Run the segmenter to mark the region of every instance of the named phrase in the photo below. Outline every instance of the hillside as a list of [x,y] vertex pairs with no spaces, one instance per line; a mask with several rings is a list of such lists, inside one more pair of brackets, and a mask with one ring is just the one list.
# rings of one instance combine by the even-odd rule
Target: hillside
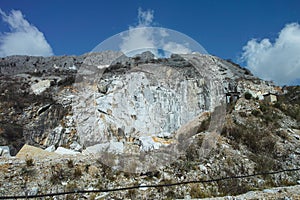
[[[147,185],[168,184],[198,180],[206,180],[299,168],[300,164],[300,129],[299,86],[281,88],[255,77],[247,70],[233,63],[212,56],[196,54],[184,55],[175,55],[167,59],[157,59],[148,51],[131,59],[117,52],[103,52],[79,56],[47,57],[14,56],[2,58],[0,66],[0,146],[9,146],[12,158],[3,153],[0,162],[0,196],[49,193],[79,190],[89,190]],[[174,199],[211,197],[241,194],[250,191],[283,186],[297,185],[299,181],[299,171],[253,176],[241,179],[232,179],[202,183],[193,183],[168,187],[142,188],[116,192],[81,194],[72,194],[57,197],[63,199],[94,198],[113,199]],[[296,194],[284,193],[289,197]]]

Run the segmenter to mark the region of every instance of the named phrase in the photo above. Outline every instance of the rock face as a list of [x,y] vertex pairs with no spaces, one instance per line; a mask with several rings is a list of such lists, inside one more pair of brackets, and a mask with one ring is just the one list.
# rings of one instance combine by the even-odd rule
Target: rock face
[[[231,62],[212,56],[196,54],[182,55],[173,55],[167,59],[156,59],[148,52],[129,58],[118,52],[103,52],[79,56],[47,57],[14,56],[0,59],[0,146],[9,146],[12,157],[1,157],[0,168],[0,195],[24,195],[24,188],[28,194],[41,194],[51,192],[113,188],[124,186],[167,184],[187,181],[216,179],[229,176],[254,174],[269,171],[274,171],[299,167],[300,161],[299,87],[285,89],[285,95],[279,95],[277,103],[273,105],[259,100],[264,93],[272,93],[280,92],[280,88],[274,86],[270,83],[253,77],[250,72]],[[286,185],[299,184],[299,171],[264,176],[255,176],[244,179],[228,179],[224,181],[178,185],[163,188],[152,188],[96,194],[76,194],[67,197],[78,199],[82,198],[135,199],[182,199],[234,195],[257,189]],[[270,197],[253,193],[253,198]],[[252,97],[246,98],[245,92],[250,93]],[[280,195],[290,195],[280,191]],[[57,198],[64,199],[66,195]],[[224,106],[225,99],[228,103]]]
[[0,157],[10,157],[10,150],[8,146],[0,146]]
[[[89,64],[84,66],[78,71],[74,85],[75,92],[72,104],[72,108],[73,116],[77,122],[76,128],[80,143],[86,147],[93,146],[97,147],[97,152],[101,150],[103,151],[116,152],[120,155],[136,155],[153,150],[159,150],[162,146],[164,151],[168,148],[173,149],[167,145],[176,146],[179,141],[171,140],[176,138],[176,131],[182,126],[188,123],[205,111],[213,112],[216,106],[224,106],[224,96],[221,80],[213,80],[217,78],[222,79],[218,72],[212,73],[203,73],[206,69],[198,70],[196,66],[192,64],[186,59],[178,55],[167,59],[155,60],[153,54],[151,57],[147,52],[132,58],[116,55],[116,57],[111,56],[111,65],[105,69],[107,62],[88,60]],[[60,102],[69,101],[65,97],[59,98]],[[194,133],[186,134],[191,136],[197,134],[197,129],[194,129]],[[186,142],[187,138],[181,137],[180,143]],[[116,142],[123,142],[122,149],[120,145],[115,146]],[[148,158],[148,160],[157,160],[158,163],[160,158]],[[168,135],[170,140],[166,141],[163,135]],[[140,166],[148,166],[142,162]],[[93,66],[102,66],[96,68]],[[201,55],[193,55],[197,57]]]
[[[213,112],[216,107],[224,103],[224,94],[229,81],[237,82],[242,79],[256,79],[246,70],[238,67],[231,63],[212,56],[196,54],[184,55],[173,55],[167,59],[155,59],[151,53],[147,52],[132,58],[126,57],[121,52],[107,52],[87,54],[79,56],[46,57],[12,56],[1,59],[0,68],[0,75],[1,111],[0,118],[1,124],[0,131],[4,133],[0,139],[2,145],[9,145],[13,155],[26,143],[44,148],[54,145],[56,148],[62,146],[73,149],[71,144],[76,143],[84,147],[112,142],[123,142],[126,152],[126,144],[134,144],[141,150],[149,149],[149,140],[155,143],[162,140],[152,139],[167,135],[169,139],[175,138],[176,132],[182,126],[187,124],[205,111]],[[17,138],[12,144],[11,138]]]
[[[60,146],[70,147],[72,143],[76,142],[86,147],[111,141],[120,142],[134,142],[142,150],[145,139],[167,134],[170,139],[180,127],[186,124],[205,111],[213,112],[215,107],[221,105],[228,81],[236,81],[240,79],[255,79],[248,71],[238,67],[231,63],[212,56],[196,54],[184,55],[173,55],[167,59],[154,59],[153,55],[148,52],[129,58],[118,52],[107,52],[88,54],[82,56],[42,57],[14,56],[3,58],[0,65],[1,91],[1,105],[2,111],[0,116],[3,123],[0,130],[4,131],[1,144],[10,146],[14,155],[25,142],[44,148],[54,145],[56,148]],[[15,143],[11,143],[10,137],[18,138]]]
[[47,158],[56,157],[54,156],[58,157],[58,155],[52,152],[45,151],[39,148],[25,144],[20,150],[16,156],[17,158],[26,159],[41,159],[47,157]]
[[[104,73],[102,79],[98,84],[99,92],[91,90],[89,95],[85,89],[85,95],[93,96],[97,120],[95,119],[99,128],[101,135],[97,131],[93,131],[94,135],[85,134],[80,138],[85,145],[102,142],[107,142],[113,139],[137,138],[140,136],[156,136],[162,133],[174,133],[179,127],[188,122],[201,113],[205,111],[212,110],[209,103],[209,94],[204,80],[198,72],[191,66],[189,70],[193,70],[189,78],[186,79],[188,70],[183,68],[177,68],[155,64],[143,64],[129,70],[125,73]],[[86,118],[92,115],[88,112],[85,113],[85,109],[77,107],[76,112],[87,114]],[[85,125],[91,124],[82,123],[80,128],[85,129]],[[104,93],[103,91],[104,86],[106,88]]]

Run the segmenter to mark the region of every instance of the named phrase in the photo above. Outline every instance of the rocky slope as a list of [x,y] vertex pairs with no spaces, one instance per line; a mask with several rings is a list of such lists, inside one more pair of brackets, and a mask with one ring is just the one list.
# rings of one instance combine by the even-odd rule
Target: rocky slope
[[[0,195],[22,194],[26,191],[31,194],[66,191],[77,189],[96,189],[148,184],[159,184],[193,180],[203,180],[229,176],[299,167],[300,136],[299,113],[299,87],[282,89],[255,77],[248,71],[232,63],[213,56],[196,54],[184,55],[174,55],[167,59],[156,59],[149,51],[130,59],[118,52],[109,51],[79,56],[46,57],[13,56],[0,59],[0,145],[9,147],[13,156],[18,153],[17,157],[1,158]],[[264,176],[258,176],[245,179],[235,179],[204,184],[192,184],[170,187],[86,195],[85,199],[99,197],[121,199],[152,199],[218,196],[238,194],[255,189],[297,184],[299,173],[293,172]],[[278,94],[278,102],[271,104],[262,100],[267,94]],[[85,198],[78,194],[67,198]]]

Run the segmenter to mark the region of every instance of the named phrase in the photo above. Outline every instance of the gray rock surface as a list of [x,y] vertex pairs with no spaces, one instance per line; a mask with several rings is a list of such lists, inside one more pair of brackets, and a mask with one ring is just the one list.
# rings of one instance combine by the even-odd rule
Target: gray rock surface
[[[1,58],[0,67],[0,144],[9,147],[13,156],[19,151],[18,157],[5,158],[1,157],[0,168],[0,195],[8,195],[12,191],[16,194],[24,195],[24,188],[39,188],[34,193],[61,192],[71,189],[98,189],[119,187],[123,186],[164,184],[195,180],[206,180],[235,175],[242,175],[287,168],[298,167],[300,158],[299,153],[299,120],[290,111],[297,110],[297,95],[291,95],[282,107],[266,104],[254,98],[248,100],[242,97],[246,91],[258,98],[267,92],[277,92],[281,89],[270,83],[253,77],[250,72],[233,63],[213,56],[196,54],[182,55],[173,55],[167,59],[156,59],[148,52],[129,58],[119,52],[107,52],[87,54],[81,56],[41,57],[17,56]],[[230,179],[216,183],[178,185],[167,188],[154,188],[106,193],[104,198],[113,199],[181,199],[185,197],[196,198],[207,196],[222,196],[242,193],[254,189],[269,188],[273,186],[297,184],[299,180],[299,172],[265,175],[242,180]],[[298,198],[276,189],[269,189],[273,192],[262,191],[263,195],[253,192],[237,198],[266,198],[283,194],[282,198],[287,197]],[[217,106],[226,99],[224,94],[237,89],[240,100],[227,105],[228,111]],[[288,101],[296,102],[293,110],[286,106]],[[34,165],[28,165],[26,159],[33,157]],[[53,153],[55,149],[64,153],[64,156]],[[93,194],[86,194],[84,198],[93,198]],[[75,193],[74,198],[78,199],[82,197]],[[220,131],[221,135],[213,133]],[[224,198],[236,198],[229,196]]]
[[10,148],[7,146],[0,146],[0,157],[10,157],[11,156],[10,153]]
[[[14,104],[19,106],[10,111],[3,112],[2,121],[11,121],[18,126],[10,126],[17,130],[19,143],[11,146],[13,155],[25,142],[45,148],[52,145],[69,147],[75,141],[86,147],[111,140],[116,141],[133,141],[140,145],[139,136],[156,137],[167,133],[170,139],[181,126],[192,120],[204,111],[211,111],[223,101],[223,97],[229,80],[234,82],[243,79],[250,80],[255,78],[246,70],[241,68],[233,63],[208,55],[193,54],[187,55],[173,55],[167,59],[157,59],[149,52],[145,52],[132,58],[127,57],[119,52],[106,51],[101,53],[92,53],[79,56],[38,57],[22,56],[13,56],[2,58],[0,66],[1,91],[3,102],[7,102],[4,106],[8,104]],[[240,83],[240,91],[246,90],[247,85]],[[11,132],[11,128],[5,129]],[[22,112],[23,116],[17,114]]]
[[68,149],[61,147],[59,147],[53,152],[61,155],[70,155],[79,154],[79,152],[78,151],[70,150],[72,149]]
[[[185,70],[176,69],[171,67],[154,64],[142,64],[125,74],[106,75],[104,72],[103,78],[100,84],[108,86],[106,94],[95,92],[92,87],[89,92],[85,86],[82,97],[76,104],[76,109],[74,112],[82,122],[77,129],[82,133],[80,140],[85,145],[101,142],[106,142],[111,139],[111,135],[122,138],[126,137],[151,136],[156,136],[165,132],[171,133],[175,131],[182,125],[191,120],[202,112],[213,109],[209,104],[210,93],[206,91],[205,84],[202,80],[200,75],[194,70],[194,76],[186,79]],[[86,103],[90,101],[95,101],[95,107],[90,106],[86,108]],[[88,127],[97,122],[98,129]],[[94,115],[94,123],[91,120]],[[98,135],[99,131],[104,134]]]

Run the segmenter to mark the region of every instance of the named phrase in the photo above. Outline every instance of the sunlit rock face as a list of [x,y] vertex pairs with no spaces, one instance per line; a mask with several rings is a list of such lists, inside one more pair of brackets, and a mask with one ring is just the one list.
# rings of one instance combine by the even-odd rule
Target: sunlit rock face
[[[103,62],[83,65],[77,75],[76,81],[73,85],[75,93],[72,98],[72,115],[76,123],[76,127],[79,143],[84,147],[83,154],[96,153],[105,164],[127,171],[137,172],[145,170],[152,170],[169,162],[176,159],[185,149],[200,129],[202,122],[209,119],[216,106],[220,106],[220,100],[225,99],[223,93],[222,82],[215,82],[215,76],[203,73],[187,60],[177,54],[167,59],[155,59],[147,53],[145,57],[141,56],[132,58],[124,57],[113,60],[110,65],[105,68]],[[214,120],[214,115],[210,118]]]
[[[230,90],[229,84],[236,85],[243,92],[243,84],[236,84],[246,79],[250,81],[255,78],[246,70],[234,64],[213,56],[195,53],[180,55],[173,55],[169,58],[156,58],[149,51],[133,57],[128,57],[119,52],[106,51],[79,56],[48,57],[50,58],[20,56],[4,58],[0,66],[0,99],[0,119],[5,123],[0,128],[1,145],[9,145],[14,150],[13,155],[22,147],[24,143],[43,148],[51,147],[55,149],[62,147],[86,154],[95,153],[103,163],[126,171],[137,172],[153,170],[178,158],[190,144],[199,132],[205,135],[203,148],[200,152],[207,153],[214,147],[215,133],[220,132],[224,119],[225,112],[224,105],[226,92]],[[202,124],[205,120],[209,126],[203,129]],[[12,137],[16,142],[12,143]],[[14,136],[17,131],[18,137]]]
[[[6,123],[2,126],[5,133],[19,133],[20,137],[17,144],[11,145],[15,153],[26,143],[46,148],[53,145],[57,147],[62,146],[71,148],[74,142],[81,144],[83,150],[98,144],[99,148],[110,149],[114,152],[121,152],[146,151],[159,148],[174,143],[180,128],[192,121],[206,111],[211,112],[225,99],[224,95],[228,82],[241,82],[245,79],[250,81],[255,78],[247,71],[231,63],[210,55],[195,54],[173,55],[169,58],[160,59],[148,52],[132,57],[127,57],[120,52],[108,51],[88,54],[80,56],[44,57],[15,56],[4,58],[0,64],[1,120]],[[2,145],[10,145],[10,137],[2,141]],[[12,123],[17,125],[10,129]],[[3,138],[7,134],[2,134]]]
[[82,94],[82,105],[78,104],[76,113],[78,113],[80,122],[79,131],[85,132],[80,137],[82,143],[87,146],[99,143],[108,142],[112,140],[123,140],[137,139],[143,136],[151,136],[172,135],[179,127],[188,122],[204,111],[210,109],[210,96],[205,80],[194,67],[190,65],[183,67],[169,66],[162,64],[149,63],[151,64],[141,64],[134,67],[117,72],[110,71],[103,74],[101,79],[94,85],[90,85],[90,90],[85,89]]

